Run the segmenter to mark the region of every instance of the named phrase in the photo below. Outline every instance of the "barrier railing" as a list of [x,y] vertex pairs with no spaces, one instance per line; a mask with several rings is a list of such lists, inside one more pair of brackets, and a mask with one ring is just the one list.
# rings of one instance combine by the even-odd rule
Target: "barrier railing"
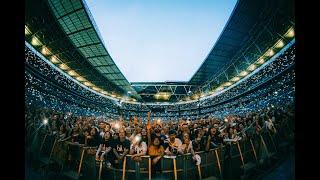
[[[76,178],[83,177],[82,179],[122,179],[122,180],[135,178],[136,179],[150,179],[154,178],[169,179],[200,179],[214,176],[218,179],[238,179],[242,176],[245,176],[261,165],[269,161],[272,156],[278,153],[278,147],[280,142],[286,140],[279,137],[275,140],[279,134],[272,134],[267,129],[250,137],[246,137],[241,140],[230,143],[208,151],[195,152],[201,157],[201,164],[197,166],[194,162],[191,154],[172,156],[165,156],[160,160],[161,166],[160,172],[153,173],[151,169],[151,156],[141,156],[141,161],[137,162],[132,159],[130,155],[125,156],[119,167],[122,168],[107,167],[105,161],[96,161],[94,153],[89,154],[88,150],[97,148],[95,147],[87,147],[79,143],[78,154],[80,159],[76,170],[71,168],[60,168],[66,171],[73,171]],[[40,142],[39,153],[47,155],[51,161],[51,159],[62,166],[67,162],[68,147],[70,142],[58,141],[56,136],[49,134],[41,134],[37,137]],[[281,126],[276,130],[281,131]],[[58,173],[64,172],[60,170]]]

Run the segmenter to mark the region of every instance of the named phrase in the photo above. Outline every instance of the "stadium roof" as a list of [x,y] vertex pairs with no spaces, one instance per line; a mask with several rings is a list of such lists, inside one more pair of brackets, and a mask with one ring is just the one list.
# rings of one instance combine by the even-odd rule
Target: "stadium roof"
[[[49,59],[62,69],[81,81],[86,81],[88,86],[106,94],[121,98],[121,96],[131,96],[140,101],[157,101],[162,98],[155,97],[169,97],[167,101],[175,102],[204,86],[214,86],[220,82],[227,81],[231,77],[248,67],[248,65],[262,55],[271,46],[281,38],[288,28],[294,26],[294,5],[293,0],[263,0],[259,1],[253,0],[239,0],[223,31],[211,51],[198,70],[188,82],[166,83],[134,83],[130,84],[113,61],[105,47],[89,11],[83,0],[26,0],[25,22],[26,28],[26,40]],[[180,91],[174,88],[181,88],[185,88]]]

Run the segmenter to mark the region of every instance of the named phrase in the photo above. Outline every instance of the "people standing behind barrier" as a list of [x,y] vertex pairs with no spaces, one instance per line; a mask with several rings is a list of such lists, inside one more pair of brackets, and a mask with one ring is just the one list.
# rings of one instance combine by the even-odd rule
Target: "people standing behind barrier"
[[162,129],[160,125],[157,124],[155,128],[153,133],[151,135],[151,139],[155,139],[153,138],[158,137],[160,141],[160,143],[163,147],[164,144],[164,140],[165,142],[166,136],[162,134],[161,133],[161,129]]
[[142,160],[141,157],[141,156],[146,155],[147,151],[147,144],[142,140],[141,135],[142,134],[139,134],[137,135],[133,138],[131,142],[132,142],[130,148],[130,155],[132,155],[131,159],[132,158],[135,161],[140,162]]
[[98,149],[96,153],[96,160],[98,161],[102,160],[101,161],[107,160],[107,166],[110,167],[111,165],[110,161],[111,159],[111,155],[109,154],[113,153],[111,151],[112,149],[111,144],[112,140],[112,136],[110,131],[106,131],[104,134],[104,138],[101,142]]
[[211,149],[217,148],[218,147],[222,144],[223,140],[223,133],[222,135],[219,131],[218,132],[216,128],[212,127],[210,127],[208,131],[206,146],[205,150],[208,151]]
[[113,165],[118,166],[120,162],[122,162],[125,156],[129,153],[130,146],[130,142],[127,138],[126,140],[126,133],[124,129],[123,128],[119,130],[119,138],[113,141],[112,146],[113,151],[114,155],[113,159],[112,160],[112,164],[115,164]]
[[178,153],[183,155],[186,154],[190,153],[192,154],[192,158],[196,164],[197,165],[199,165],[201,162],[201,157],[199,155],[195,154],[194,149],[193,151],[192,140],[191,142],[190,137],[188,133],[185,133],[183,136],[183,144],[181,144],[178,148]]
[[149,145],[148,142],[148,137],[146,128],[143,128],[141,131],[141,137],[142,141],[146,143],[147,147]]
[[152,172],[154,173],[156,171],[161,169],[160,165],[160,161],[162,157],[164,154],[164,149],[162,145],[160,143],[160,138],[157,136],[156,136],[150,141],[152,142],[150,146],[149,144],[148,151],[149,156],[151,156],[152,164]]
[[181,140],[178,138],[176,138],[177,134],[175,130],[174,131],[173,129],[169,131],[169,138],[165,140],[164,146],[165,150],[165,154],[168,155],[176,155],[178,154],[178,150],[179,146],[183,145],[182,144]]
[[98,128],[94,127],[92,129],[91,127],[90,134],[86,136],[86,146],[93,147],[99,146],[99,145],[101,141],[101,140],[98,133],[99,133],[98,130],[99,132]]
[[195,137],[193,141],[192,139],[192,146],[194,151],[197,152],[203,151],[205,150],[206,142],[206,138],[204,137],[203,136],[199,129],[198,128],[195,132]]

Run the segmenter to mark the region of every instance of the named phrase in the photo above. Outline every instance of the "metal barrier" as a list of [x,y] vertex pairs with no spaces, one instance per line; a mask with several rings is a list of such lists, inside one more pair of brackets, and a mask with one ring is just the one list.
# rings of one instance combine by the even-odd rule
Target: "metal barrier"
[[238,179],[242,176],[246,177],[253,170],[257,169],[262,164],[266,163],[272,156],[278,152],[277,148],[282,139],[279,134],[278,140],[275,142],[275,135],[270,133],[269,131],[265,131],[227,145],[205,152],[204,151],[195,153],[201,157],[201,164],[197,166],[194,162],[191,154],[180,155],[176,156],[164,156],[160,161],[161,172],[153,173],[151,169],[151,156],[141,156],[142,160],[138,163],[131,158],[131,155],[127,155],[120,164],[119,168],[111,167],[107,167],[103,161],[96,162],[94,154],[88,154],[87,151],[96,147],[84,147],[84,145],[78,145],[79,149],[79,155],[80,160],[76,170],[63,167],[67,160],[67,155],[69,150],[70,144],[58,141],[53,135],[39,133],[37,139],[41,142],[38,146],[39,152],[47,156],[56,163],[62,166],[61,170],[56,173],[66,175],[68,171],[73,173],[73,177],[84,179],[116,179],[150,179],[157,178],[164,179],[200,179],[210,177],[215,177],[218,179]]

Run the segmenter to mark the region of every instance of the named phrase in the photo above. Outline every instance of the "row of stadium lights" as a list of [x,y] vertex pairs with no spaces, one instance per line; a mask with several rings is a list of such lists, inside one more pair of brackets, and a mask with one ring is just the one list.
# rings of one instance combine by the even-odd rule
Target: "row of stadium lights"
[[[34,46],[40,46],[41,48],[41,53],[46,57],[50,57],[50,61],[57,66],[57,67],[66,72],[74,79],[86,86],[90,88],[100,94],[100,93],[104,95],[113,97],[123,101],[136,101],[136,99],[127,97],[121,97],[121,96],[114,93],[110,93],[101,89],[97,87],[86,79],[77,73],[65,64],[61,62],[61,61],[57,56],[53,55],[52,54],[48,47],[42,44],[40,40],[35,36],[33,36],[31,40],[31,44]],[[25,35],[28,36],[32,34],[26,24],[25,27]]]
[[[260,66],[266,62],[266,57],[270,59],[275,53],[275,50],[280,50],[284,45],[284,41],[281,39],[280,39],[268,50],[259,58],[258,57],[257,61],[248,66],[247,70],[245,70],[241,72],[236,76],[231,79],[229,81],[222,84],[220,86],[206,94],[203,93],[195,94],[191,97],[186,97],[185,100],[188,101],[192,99],[196,99],[211,95],[212,94],[219,92],[237,82],[248,75],[252,72],[259,66]],[[289,38],[293,38],[295,34],[294,32],[294,28],[292,27],[288,29],[289,30],[285,33],[284,37]]]

